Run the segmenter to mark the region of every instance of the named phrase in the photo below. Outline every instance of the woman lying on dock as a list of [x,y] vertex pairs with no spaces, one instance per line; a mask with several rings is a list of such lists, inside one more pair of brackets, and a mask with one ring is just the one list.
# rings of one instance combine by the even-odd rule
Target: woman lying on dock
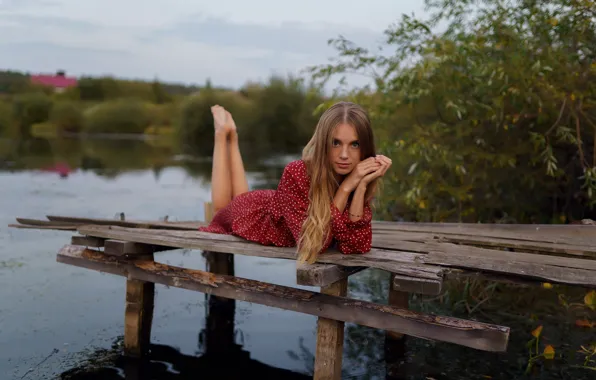
[[368,252],[371,247],[372,235],[371,224],[372,214],[370,202],[377,188],[377,182],[387,171],[392,162],[386,156],[376,155],[373,134],[367,113],[358,105],[347,102],[339,102],[332,106],[321,116],[313,136],[303,150],[302,159],[291,162],[285,168],[276,190],[249,190],[239,146],[237,129],[231,114],[218,104],[211,108],[214,119],[215,135],[212,175],[212,203],[215,214],[209,226],[199,228],[206,232],[235,235],[257,243],[282,247],[298,247],[298,261],[314,263],[319,255],[335,242],[338,250],[344,254]]

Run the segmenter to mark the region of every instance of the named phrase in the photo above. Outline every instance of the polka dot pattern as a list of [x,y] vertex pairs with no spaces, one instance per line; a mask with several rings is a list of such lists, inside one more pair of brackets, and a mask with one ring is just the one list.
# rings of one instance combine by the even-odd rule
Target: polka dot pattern
[[[222,234],[235,235],[260,244],[284,247],[295,247],[299,238],[301,226],[307,215],[309,200],[308,196],[310,185],[310,181],[304,161],[296,160],[286,166],[276,190],[254,190],[240,195],[234,198],[229,205],[217,212],[208,227],[199,227],[200,231]],[[364,213],[360,220],[354,222],[349,219],[349,213],[350,201],[346,206],[344,212],[340,212],[331,201],[331,233],[324,243],[322,252],[334,244],[342,254],[365,253],[371,250],[372,234],[371,224],[372,212],[368,204],[364,204]]]

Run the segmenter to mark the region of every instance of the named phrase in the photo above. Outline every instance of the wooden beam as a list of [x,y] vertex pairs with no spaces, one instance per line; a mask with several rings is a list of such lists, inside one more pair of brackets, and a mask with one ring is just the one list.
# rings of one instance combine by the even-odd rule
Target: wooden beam
[[[424,251],[429,249],[424,244],[456,244],[459,246],[467,246],[474,249],[474,245],[491,248],[509,248],[519,251],[538,252],[543,255],[547,253],[553,255],[564,255],[596,257],[596,242],[584,242],[576,240],[554,242],[530,240],[526,241],[507,238],[497,238],[487,237],[480,235],[456,235],[433,233],[374,231],[373,236],[372,246],[392,249],[407,250],[411,250],[404,247],[412,247],[417,251]],[[524,252],[509,252],[515,254],[520,254]]]
[[117,256],[136,255],[145,255],[150,254],[161,251],[176,249],[177,248],[150,244],[146,244],[134,242],[117,240],[111,239],[106,239],[104,245],[104,252],[109,255]]
[[174,230],[187,230],[192,231],[196,230],[201,226],[206,225],[206,222],[198,221],[191,221],[183,222],[169,221],[167,222],[155,220],[121,220],[102,218],[91,218],[81,217],[63,216],[47,215],[46,217],[52,222],[69,223],[77,226],[86,225],[109,225],[136,228],[144,228]]
[[80,235],[76,235],[71,237],[71,244],[73,245],[77,245],[89,247],[99,248],[103,247],[106,239],[96,237]]
[[[149,348],[153,315],[155,287],[155,283],[134,279],[127,279],[126,284],[125,328],[124,335],[124,352],[127,356],[140,357],[146,354]],[[146,257],[146,260],[152,261],[152,255]]]
[[[386,331],[384,349],[385,353],[386,379],[402,378],[405,377],[402,370],[406,355],[406,336],[403,334],[398,332]],[[407,309],[409,308],[409,294],[396,288],[396,284],[400,283],[399,276],[392,274],[389,280],[388,301],[387,300],[388,305],[400,308]]]
[[535,240],[533,241],[561,242],[561,239],[581,240],[585,239],[593,241],[596,239],[594,232],[595,226],[591,225],[569,224],[565,225],[555,224],[514,224],[450,223],[417,223],[378,221],[373,221],[373,230],[379,231],[417,233],[424,233],[478,236],[526,241]]
[[331,264],[307,264],[299,263],[297,266],[297,285],[325,287],[329,286],[340,280],[348,278],[351,275],[366,269],[366,267],[347,267]]
[[409,293],[415,293],[427,295],[439,295],[442,290],[443,280],[432,280],[421,278],[415,278],[392,274],[391,290]]
[[76,231],[78,226],[74,225],[39,225],[17,224],[8,224],[8,227],[14,228],[25,229],[51,230],[70,231]]
[[[393,306],[400,308],[407,309],[409,308],[409,294],[403,291],[397,290],[395,288],[396,283],[399,283],[399,278],[393,273],[390,278],[390,285],[388,293],[388,305]],[[404,335],[398,332],[388,332],[388,335],[393,339],[402,339]]]
[[42,220],[27,218],[21,218],[17,217],[16,220],[18,223],[26,225],[39,226],[69,226],[73,223],[55,221],[57,222],[55,222],[46,220]]
[[236,299],[327,318],[401,333],[425,339],[449,342],[481,350],[503,352],[507,349],[510,328],[506,327],[445,316],[434,316],[370,302],[329,295],[241,278],[216,274],[167,265],[153,261],[132,262],[79,246],[65,245],[57,255],[57,261],[63,263],[123,276],[134,279],[213,294],[222,297]]
[[[316,348],[314,372],[313,380],[340,380],[341,376],[345,323],[340,320],[336,320],[323,317],[318,317],[317,330]],[[330,285],[321,288],[321,294],[326,294],[332,296],[347,297],[348,279],[346,277]]]

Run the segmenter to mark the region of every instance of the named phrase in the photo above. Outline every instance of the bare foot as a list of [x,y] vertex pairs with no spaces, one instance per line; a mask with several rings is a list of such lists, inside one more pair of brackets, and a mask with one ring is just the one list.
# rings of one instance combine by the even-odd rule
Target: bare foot
[[226,122],[224,127],[229,135],[236,135],[237,132],[236,125],[230,112],[226,110],[225,109],[226,118]]
[[218,105],[216,105],[211,107],[211,111],[213,116],[215,132],[223,132],[227,134],[227,131],[225,127],[226,122],[227,118],[226,112],[224,108]]

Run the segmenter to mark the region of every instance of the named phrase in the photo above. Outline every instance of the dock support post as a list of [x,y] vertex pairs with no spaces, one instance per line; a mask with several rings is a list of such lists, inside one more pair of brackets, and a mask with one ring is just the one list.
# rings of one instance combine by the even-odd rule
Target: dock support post
[[[236,300],[205,294],[207,307],[206,318],[205,341],[205,354],[211,354],[220,355],[233,352],[236,348],[235,339],[235,312]],[[211,273],[225,275],[234,276],[234,254],[204,251],[204,256],[206,260],[206,270]],[[205,221],[210,222],[213,217],[213,211],[211,202],[204,203],[205,213]]]
[[[148,350],[150,344],[151,328],[153,316],[155,283],[132,279],[126,279],[126,286],[125,326],[124,337],[124,354],[128,356],[137,357],[143,356]],[[144,256],[135,257],[135,261],[145,261],[154,259],[153,254]]]
[[[401,365],[405,356],[405,351],[406,335],[399,333],[390,331],[386,331],[385,336],[385,354],[386,376],[386,380],[395,379],[400,379],[404,378],[404,374],[400,370]],[[394,289],[395,274],[391,274],[390,278],[388,298],[388,305],[406,309],[409,309],[409,293],[400,291]]]
[[[318,317],[317,330],[316,348],[314,372],[314,380],[340,380],[341,376],[344,336],[344,322],[320,317]],[[321,293],[336,296],[347,296],[347,291],[348,279],[347,277],[327,286],[321,287]]]

